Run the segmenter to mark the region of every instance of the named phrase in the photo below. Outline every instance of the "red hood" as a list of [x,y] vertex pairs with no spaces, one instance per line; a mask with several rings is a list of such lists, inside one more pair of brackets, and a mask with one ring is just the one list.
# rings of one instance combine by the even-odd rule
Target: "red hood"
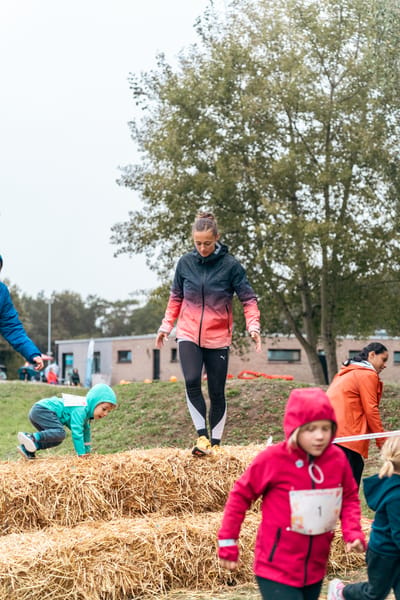
[[335,425],[335,430],[337,425],[336,418],[334,410],[326,393],[321,388],[299,388],[291,391],[285,410],[284,421],[284,429],[286,441],[295,429],[312,421],[321,420],[331,420]]

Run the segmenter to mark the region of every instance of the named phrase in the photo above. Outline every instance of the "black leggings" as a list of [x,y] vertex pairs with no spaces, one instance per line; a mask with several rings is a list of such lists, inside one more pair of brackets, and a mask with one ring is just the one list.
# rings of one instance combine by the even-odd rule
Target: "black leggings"
[[276,599],[283,600],[318,600],[318,599],[322,585],[322,580],[313,584],[299,588],[279,583],[257,576],[256,578],[263,600],[272,600]]
[[351,467],[353,474],[354,478],[356,482],[359,489],[361,481],[364,467],[364,461],[363,457],[359,453],[341,445],[337,443],[337,445],[346,455]]
[[368,581],[346,585],[343,591],[344,600],[382,600],[386,598],[392,587],[396,600],[400,600],[400,560],[399,556],[389,556],[379,555],[368,548],[366,554]]
[[[212,349],[202,348],[190,341],[179,341],[179,355],[181,366],[185,381],[187,403],[193,423],[199,436],[206,435],[211,441],[212,445],[219,443],[222,437],[226,418],[225,384],[228,370],[228,362],[229,348]],[[207,408],[201,387],[203,365],[207,375],[208,392],[210,400],[209,431],[207,421]]]

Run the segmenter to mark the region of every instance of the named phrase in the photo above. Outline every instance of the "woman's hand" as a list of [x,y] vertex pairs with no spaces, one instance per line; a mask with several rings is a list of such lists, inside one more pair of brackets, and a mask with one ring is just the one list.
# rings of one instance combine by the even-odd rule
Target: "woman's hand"
[[155,343],[156,348],[161,349],[164,344],[164,343],[168,341],[168,334],[162,331],[158,331]]
[[260,334],[256,331],[252,331],[250,334],[250,336],[254,342],[255,344],[255,351],[259,353],[262,349],[261,344],[261,338]]

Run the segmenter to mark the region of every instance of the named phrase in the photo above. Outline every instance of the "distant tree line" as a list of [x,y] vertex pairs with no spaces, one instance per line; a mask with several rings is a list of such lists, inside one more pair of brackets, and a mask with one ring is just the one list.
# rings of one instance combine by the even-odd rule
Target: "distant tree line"
[[[84,299],[80,294],[70,291],[57,292],[52,295],[51,314],[51,351],[55,354],[55,340],[97,337],[109,337],[146,334],[155,332],[160,324],[164,308],[166,290],[161,288],[149,295],[144,305],[135,297],[125,300],[109,301],[95,295],[91,295]],[[43,353],[48,352],[48,324],[49,306],[47,296],[42,292],[33,297],[21,292],[17,286],[6,282],[9,286],[13,301],[26,331],[31,338]],[[5,364],[10,377],[16,377],[17,369],[23,364],[24,359],[8,345],[4,339],[0,337],[0,363]]]

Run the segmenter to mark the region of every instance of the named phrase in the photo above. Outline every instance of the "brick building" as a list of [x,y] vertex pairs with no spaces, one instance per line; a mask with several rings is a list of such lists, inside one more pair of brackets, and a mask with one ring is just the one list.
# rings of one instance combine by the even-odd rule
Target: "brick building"
[[[161,351],[154,348],[155,334],[148,335],[100,338],[95,338],[92,366],[93,382],[102,381],[114,385],[121,381],[168,380],[173,376],[183,380],[179,363],[178,346],[174,338],[170,337],[168,342]],[[244,369],[272,375],[290,375],[299,382],[313,383],[313,377],[304,351],[295,336],[264,336],[262,344],[262,352],[258,355],[251,346],[243,356],[232,348],[229,360],[229,373],[236,377]],[[381,342],[389,349],[389,361],[382,377],[385,382],[400,383],[400,338],[389,338],[384,335],[380,337],[366,339],[342,338],[337,342],[337,356],[339,365],[347,358],[352,356],[373,340]],[[61,378],[67,382],[73,367],[78,368],[82,383],[84,383],[90,339],[56,340],[58,364],[61,368]],[[321,352],[322,363],[324,358]]]

